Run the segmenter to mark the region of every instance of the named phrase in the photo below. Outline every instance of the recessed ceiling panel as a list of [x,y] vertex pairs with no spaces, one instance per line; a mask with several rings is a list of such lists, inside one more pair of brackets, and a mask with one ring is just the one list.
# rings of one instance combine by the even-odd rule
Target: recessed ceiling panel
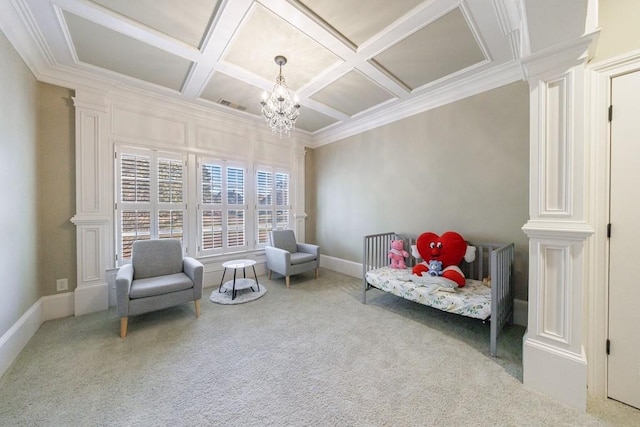
[[314,94],[311,98],[317,101],[341,111],[351,116],[392,98],[394,96],[380,87],[359,72],[354,70],[348,73]]
[[103,6],[115,12],[193,46],[198,47],[221,0],[183,0],[179,1],[169,0],[90,0],[93,2]]
[[283,68],[283,74],[289,87],[295,91],[310,81],[319,74],[339,61],[338,57],[305,34],[260,6],[256,6],[231,43],[229,48],[223,57],[227,61],[239,66],[275,83],[275,79],[278,74],[278,67],[274,60],[277,55],[283,55],[289,60]]
[[78,58],[81,62],[132,77],[179,91],[191,66],[191,62],[183,58],[175,56],[164,51],[99,25],[73,14],[65,12],[64,15]]
[[200,97],[220,104],[231,108],[256,114],[260,114],[261,110],[260,102],[263,91],[256,87],[227,75],[219,72],[213,75],[208,84],[203,91]]
[[374,60],[412,90],[478,63],[486,59],[466,21],[460,9],[456,8],[373,58]]
[[360,0],[298,0],[305,6],[334,29],[358,47],[366,41],[419,4],[424,0],[404,0],[400,1],[378,0],[368,0],[364,2]]
[[300,110],[300,114],[296,122],[296,128],[308,131],[309,132],[315,132],[337,122],[339,120],[325,115],[314,110],[312,110],[303,106]]

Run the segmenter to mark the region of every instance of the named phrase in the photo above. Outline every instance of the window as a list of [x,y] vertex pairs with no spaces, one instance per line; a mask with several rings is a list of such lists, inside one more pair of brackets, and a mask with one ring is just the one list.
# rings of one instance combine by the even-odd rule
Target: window
[[264,167],[260,167],[256,173],[256,189],[257,197],[256,202],[257,234],[256,239],[257,245],[263,245],[268,243],[268,236],[270,231],[274,229],[286,229],[290,227],[289,217],[290,215],[290,178],[288,173],[283,171],[275,171],[270,168]]
[[183,239],[186,213],[185,198],[185,163],[179,154],[129,148],[122,147],[116,154],[116,176],[117,182],[116,189],[117,249],[119,265],[131,259],[131,250],[134,241],[161,238],[172,238]]
[[240,164],[218,160],[202,158],[199,162],[199,199],[198,212],[199,232],[198,255],[207,255],[240,251],[247,249],[247,231],[246,227],[247,207],[245,196],[245,168]]

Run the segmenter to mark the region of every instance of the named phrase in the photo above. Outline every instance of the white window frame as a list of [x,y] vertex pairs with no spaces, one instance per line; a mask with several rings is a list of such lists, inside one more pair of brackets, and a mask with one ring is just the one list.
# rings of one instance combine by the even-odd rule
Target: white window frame
[[[271,211],[271,227],[264,230],[268,232],[275,229],[292,229],[292,206],[291,202],[292,198],[292,174],[288,169],[263,165],[258,165],[255,170],[254,177],[254,182],[255,188],[254,192],[255,202],[254,218],[255,234],[255,248],[263,248],[268,245],[268,236],[262,242],[259,241],[261,228],[260,227],[260,211],[267,210]],[[271,203],[260,204],[260,193],[259,173],[271,173]],[[277,204],[277,183],[276,174],[283,174],[287,176],[288,184],[286,204]],[[286,211],[286,226],[279,226],[278,215],[278,211]]]
[[[131,258],[125,258],[122,253],[122,212],[126,210],[148,210],[150,214],[150,229],[148,235],[149,240],[161,238],[159,212],[164,210],[181,211],[182,215],[182,233],[181,237],[183,248],[186,248],[189,233],[187,203],[188,180],[185,155],[180,153],[115,145],[115,183],[116,187],[114,193],[115,198],[114,215],[115,221],[117,265],[120,266],[131,262]],[[122,202],[122,181],[121,160],[123,155],[131,155],[148,157],[150,162],[149,185],[150,198],[149,202]],[[160,159],[174,160],[181,163],[182,171],[182,201],[178,202],[160,203],[159,198],[159,177],[158,168]]]
[[[197,232],[197,252],[198,256],[208,256],[242,252],[246,252],[249,248],[248,242],[250,237],[251,227],[248,199],[251,197],[250,188],[248,184],[248,169],[245,163],[241,162],[205,156],[199,156],[197,162]],[[202,177],[203,165],[213,165],[221,168],[222,179],[221,198],[220,203],[205,203],[203,199],[203,182]],[[220,229],[221,237],[221,246],[217,248],[203,248],[203,243],[202,241],[204,232],[203,217],[203,212],[209,210],[220,210],[222,214]],[[241,169],[243,172],[243,203],[239,204],[230,204],[228,197],[223,197],[228,194],[228,171],[230,168]],[[244,221],[244,239],[241,245],[229,246],[229,224],[230,212],[238,210],[243,211]]]

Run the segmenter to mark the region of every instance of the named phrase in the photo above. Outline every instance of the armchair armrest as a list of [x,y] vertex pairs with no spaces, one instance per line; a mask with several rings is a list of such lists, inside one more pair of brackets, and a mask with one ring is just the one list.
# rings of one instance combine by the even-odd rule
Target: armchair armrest
[[271,246],[265,246],[265,253],[267,260],[267,265],[269,269],[283,275],[288,275],[291,263],[291,254],[286,250]]
[[183,257],[183,270],[186,275],[194,282],[194,291],[196,299],[201,298],[203,285],[203,264],[191,257]]
[[305,243],[297,243],[297,248],[298,252],[301,252],[313,254],[317,257],[319,257],[320,252],[319,254],[320,247],[316,245]]
[[130,289],[133,280],[134,270],[132,264],[126,264],[119,268],[116,278],[116,295],[117,311],[120,316],[128,316],[128,305]]

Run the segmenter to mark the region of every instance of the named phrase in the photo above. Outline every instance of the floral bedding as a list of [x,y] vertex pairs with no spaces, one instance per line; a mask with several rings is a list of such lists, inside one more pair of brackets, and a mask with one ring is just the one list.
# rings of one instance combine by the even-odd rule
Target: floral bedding
[[491,315],[491,289],[478,280],[467,279],[464,287],[458,288],[454,282],[442,277],[419,277],[412,274],[410,269],[393,269],[389,267],[385,267],[378,269],[366,272],[366,279],[368,283],[377,288],[412,301],[448,312],[474,318],[485,320]]

